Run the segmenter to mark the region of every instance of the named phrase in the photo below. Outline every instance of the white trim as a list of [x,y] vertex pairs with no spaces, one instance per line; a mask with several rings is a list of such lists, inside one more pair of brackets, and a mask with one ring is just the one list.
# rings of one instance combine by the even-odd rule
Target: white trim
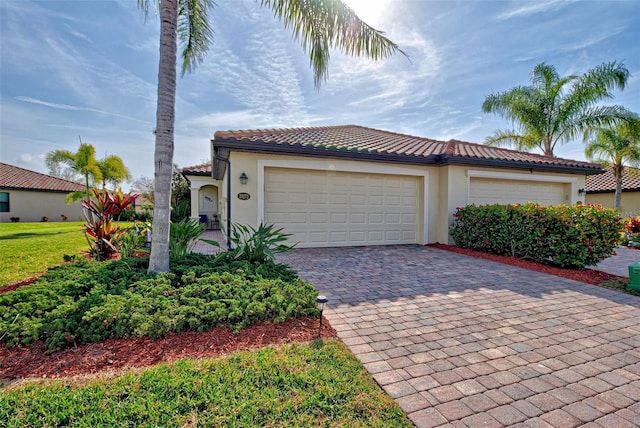
[[347,172],[412,176],[423,178],[423,223],[422,227],[423,231],[422,241],[418,244],[426,244],[428,241],[428,205],[429,171],[378,164],[349,161],[321,160],[295,160],[258,160],[257,171],[257,224],[262,223],[264,216],[264,209],[265,167],[311,170]]
[[569,177],[554,175],[542,175],[518,173],[500,172],[476,170],[467,170],[467,176],[470,178],[474,177],[485,178],[490,178],[511,180],[530,181],[559,182],[557,183],[577,183],[577,177]]

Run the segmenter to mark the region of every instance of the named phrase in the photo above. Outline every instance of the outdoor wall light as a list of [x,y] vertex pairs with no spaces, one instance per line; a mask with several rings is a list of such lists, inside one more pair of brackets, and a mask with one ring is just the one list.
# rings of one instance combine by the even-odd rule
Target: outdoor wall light
[[241,183],[241,184],[245,185],[247,183],[248,177],[245,172],[242,172],[242,173],[239,178]]
[[317,308],[320,313],[319,328],[318,337],[321,337],[321,333],[322,323],[323,312],[325,305],[328,301],[328,300],[324,295],[320,295],[316,298]]
[[586,190],[583,188],[582,188],[578,190],[578,194],[580,195],[584,195],[586,194]]

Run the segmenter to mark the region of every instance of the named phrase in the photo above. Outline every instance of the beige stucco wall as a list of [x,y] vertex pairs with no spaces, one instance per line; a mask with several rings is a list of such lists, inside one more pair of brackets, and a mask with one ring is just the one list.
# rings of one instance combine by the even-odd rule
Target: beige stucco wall
[[[621,213],[635,216],[640,215],[640,192],[622,192],[621,203]],[[586,195],[586,203],[599,204],[607,208],[614,208],[614,193],[590,193]]]
[[31,191],[5,190],[0,190],[0,192],[9,192],[10,212],[4,212],[0,213],[0,222],[10,222],[10,217],[19,217],[21,222],[40,222],[44,216],[49,217],[49,222],[57,222],[62,221],[62,214],[66,215],[69,221],[80,221],[84,220],[82,209],[81,202],[77,202],[69,205],[65,204],[66,193]]
[[[272,166],[305,169],[307,165],[317,169],[335,170],[393,174],[402,171],[425,176],[420,182],[427,183],[427,192],[421,191],[420,214],[424,218],[424,207],[426,207],[426,219],[419,223],[426,224],[427,232],[424,242],[429,243],[437,242],[451,243],[448,231],[456,208],[468,204],[470,178],[479,174],[483,177],[495,177],[502,180],[564,181],[567,190],[566,203],[572,204],[585,199],[578,193],[578,189],[584,188],[585,175],[562,174],[531,172],[527,170],[516,170],[455,166],[432,167],[413,165],[403,165],[388,163],[367,162],[309,157],[259,154],[243,152],[232,152],[230,156],[232,165],[231,176],[231,202],[232,222],[257,226],[262,219],[260,192],[264,189],[264,168]],[[226,223],[226,214],[227,189],[225,178],[218,182],[209,177],[188,177],[192,182],[192,201],[199,201],[199,188],[205,185],[215,185],[218,189],[218,208],[222,221]],[[240,183],[239,176],[244,172],[249,177],[246,185]],[[241,200],[236,196],[240,193],[248,193],[251,197],[247,200]],[[199,204],[192,204],[192,216],[197,218],[197,213],[193,211],[193,207]],[[424,230],[418,230],[419,236],[424,236]]]

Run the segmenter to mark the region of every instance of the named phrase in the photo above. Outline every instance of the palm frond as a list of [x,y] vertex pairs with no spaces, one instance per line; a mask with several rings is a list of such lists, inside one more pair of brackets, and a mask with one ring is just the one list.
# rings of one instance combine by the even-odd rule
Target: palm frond
[[270,8],[276,17],[284,23],[285,28],[291,29],[294,39],[302,44],[303,49],[310,54],[310,64],[314,72],[314,82],[317,89],[328,79],[328,64],[330,56],[330,48],[335,48],[348,55],[355,56],[365,56],[375,60],[386,58],[398,52],[406,56],[398,45],[385,36],[383,32],[376,29],[363,22],[352,10],[341,1],[337,0],[261,0],[261,5]]
[[612,98],[611,90],[615,88],[624,89],[628,80],[629,72],[625,66],[614,61],[610,63],[604,63],[588,71],[579,78],[566,96],[561,108],[561,116],[567,120],[603,100]]
[[615,106],[595,106],[582,111],[564,124],[566,140],[581,137],[586,141],[591,137],[601,128],[615,128],[617,124],[628,121],[632,119],[628,110],[621,106],[613,105]]
[[179,9],[178,36],[181,44],[182,54],[182,64],[181,71],[182,75],[188,72],[192,72],[205,58],[208,50],[214,38],[214,32],[209,23],[208,12],[216,6],[214,0],[179,0]]
[[530,150],[539,147],[541,147],[542,141],[531,135],[525,135],[518,133],[514,130],[498,130],[493,135],[486,138],[484,142],[485,145],[503,147],[513,147],[519,150]]

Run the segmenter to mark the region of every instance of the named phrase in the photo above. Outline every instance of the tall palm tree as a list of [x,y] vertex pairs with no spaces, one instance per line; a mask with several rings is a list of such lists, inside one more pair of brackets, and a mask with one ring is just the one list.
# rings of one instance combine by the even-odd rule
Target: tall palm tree
[[[86,200],[90,201],[90,177],[92,182],[99,182],[102,178],[102,174],[95,156],[95,149],[92,144],[83,143],[80,138],[80,145],[78,151],[74,153],[67,150],[56,150],[48,153],[46,157],[46,163],[50,170],[55,169],[63,164],[69,167],[70,169],[83,176],[85,180]],[[72,200],[77,199],[73,196]]]
[[625,64],[614,62],[598,65],[584,74],[560,77],[554,66],[543,63],[536,65],[531,74],[531,85],[515,87],[506,91],[488,95],[481,106],[484,112],[497,114],[509,120],[520,129],[516,130],[499,130],[485,140],[486,145],[513,146],[519,150],[531,150],[539,147],[546,156],[553,156],[555,147],[580,136],[587,139],[594,128],[612,126],[621,120],[628,119],[627,112],[622,106],[597,106],[602,100],[612,98],[611,90],[615,88],[624,89],[630,76]]
[[[205,57],[213,38],[213,31],[208,22],[208,14],[215,4],[212,0],[138,0],[139,7],[147,14],[152,4],[158,4],[161,23],[160,34],[160,61],[159,66],[155,154],[153,234],[149,268],[150,272],[169,271],[169,236],[171,175],[173,162],[177,45],[178,37],[182,45],[182,74],[192,71]],[[363,55],[373,59],[386,58],[402,50],[382,33],[360,20],[357,15],[340,0],[260,0],[260,6],[267,7],[292,31],[294,37],[310,55],[310,61],[314,74],[314,81],[317,89],[327,78],[330,48],[337,48],[345,53],[357,56]]]
[[130,180],[131,176],[130,172],[126,167],[122,159],[118,156],[114,155],[110,155],[101,160],[97,161],[102,177],[102,183],[103,191],[106,187],[106,183],[110,183],[115,188],[119,186],[124,180]]
[[595,137],[587,142],[585,153],[590,160],[598,162],[607,167],[612,168],[616,184],[615,189],[614,208],[619,211],[621,207],[622,183],[624,169],[625,165],[636,167],[640,166],[640,120],[636,115],[635,119],[629,122],[622,122],[612,128],[599,128],[595,133]]

